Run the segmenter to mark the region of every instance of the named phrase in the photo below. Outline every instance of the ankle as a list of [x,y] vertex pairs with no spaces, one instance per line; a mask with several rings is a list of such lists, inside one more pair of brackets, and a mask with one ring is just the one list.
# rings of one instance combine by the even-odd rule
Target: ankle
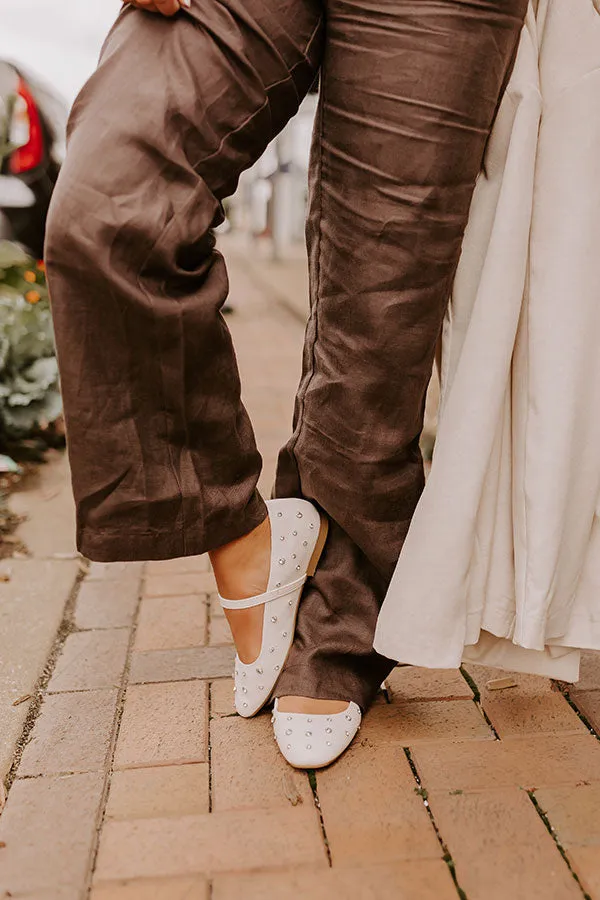
[[278,711],[284,713],[296,713],[322,715],[330,715],[346,711],[349,704],[349,700],[340,700],[318,699],[306,697],[294,696],[278,697],[277,704]]
[[271,554],[271,529],[268,515],[263,522],[246,535],[210,552],[209,555],[220,595],[231,600],[241,600],[264,592],[268,586]]

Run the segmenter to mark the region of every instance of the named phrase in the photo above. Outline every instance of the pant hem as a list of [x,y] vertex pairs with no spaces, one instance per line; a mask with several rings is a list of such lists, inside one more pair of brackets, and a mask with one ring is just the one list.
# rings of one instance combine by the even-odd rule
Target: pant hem
[[345,700],[355,702],[364,713],[371,705],[382,683],[396,665],[395,661],[389,660],[384,657],[374,655],[373,663],[367,672],[359,673],[352,670],[351,666],[345,669],[326,659],[319,660],[317,673],[316,668],[312,676],[306,670],[300,671],[300,666],[295,666],[291,672],[284,669],[274,693],[275,697],[299,696],[325,700]]
[[115,529],[83,529],[78,536],[77,548],[84,557],[95,562],[119,562],[160,560],[202,555],[246,535],[266,519],[268,512],[263,500],[258,494],[242,514],[228,520],[217,528],[210,526],[210,534],[200,526],[197,530],[187,529],[180,524],[172,528],[142,531],[128,530],[126,526]]

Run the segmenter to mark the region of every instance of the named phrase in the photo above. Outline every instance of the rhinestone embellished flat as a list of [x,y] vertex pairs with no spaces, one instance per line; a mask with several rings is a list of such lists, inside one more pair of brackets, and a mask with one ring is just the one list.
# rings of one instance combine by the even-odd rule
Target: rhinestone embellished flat
[[234,674],[235,707],[242,717],[252,717],[269,701],[292,644],[298,610],[306,578],[313,575],[324,547],[328,530],[327,518],[321,516],[312,503],[302,500],[285,498],[266,501],[271,527],[271,563],[267,592],[244,600],[232,601],[219,597],[222,607],[234,610],[264,605],[261,652],[254,662],[245,665],[236,654]]
[[309,714],[279,711],[277,698],[274,704],[272,719],[275,738],[283,756],[293,767],[311,769],[324,767],[336,760],[349,746],[358,732],[361,722],[361,710],[355,702],[349,702],[347,709],[341,712],[332,714]]

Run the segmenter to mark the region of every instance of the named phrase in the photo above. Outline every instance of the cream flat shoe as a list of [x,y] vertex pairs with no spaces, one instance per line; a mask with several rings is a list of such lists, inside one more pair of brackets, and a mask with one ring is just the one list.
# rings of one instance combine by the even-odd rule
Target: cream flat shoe
[[232,610],[264,605],[261,652],[254,662],[244,665],[236,654],[234,673],[235,708],[242,717],[250,717],[256,714],[269,700],[292,645],[300,600],[306,578],[314,574],[327,537],[328,527],[327,519],[321,516],[313,504],[305,500],[284,498],[267,501],[271,530],[271,563],[267,592],[238,602],[219,597],[222,607]]
[[293,767],[311,769],[320,768],[328,765],[338,758],[349,746],[359,730],[362,716],[359,706],[353,702],[349,702],[347,709],[339,713],[331,714],[304,714],[279,711],[277,698],[274,704],[272,719],[275,738],[283,756]]

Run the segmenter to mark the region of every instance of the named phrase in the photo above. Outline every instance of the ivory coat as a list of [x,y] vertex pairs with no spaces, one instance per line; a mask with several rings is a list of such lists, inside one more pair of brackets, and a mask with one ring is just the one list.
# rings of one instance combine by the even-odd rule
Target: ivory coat
[[543,0],[530,4],[513,73],[494,126],[473,201],[461,259],[443,331],[441,372],[442,392],[439,430],[430,476],[413,520],[376,627],[375,648],[382,654],[405,663],[436,668],[459,666],[462,659],[574,681],[578,679],[580,647],[600,650],[600,24],[596,0]]

